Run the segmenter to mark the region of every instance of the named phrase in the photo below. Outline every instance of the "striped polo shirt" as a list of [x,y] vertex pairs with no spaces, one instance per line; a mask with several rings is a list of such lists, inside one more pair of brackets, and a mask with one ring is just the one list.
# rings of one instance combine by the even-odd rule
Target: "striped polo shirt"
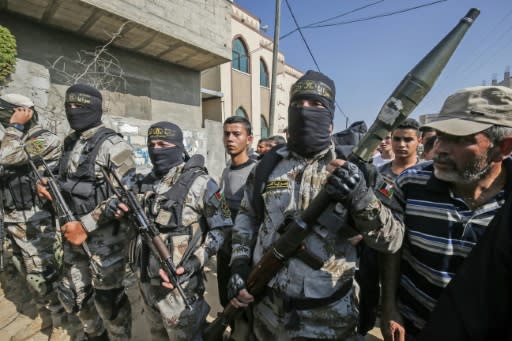
[[479,241],[496,212],[504,203],[507,195],[512,188],[512,160],[509,158],[504,161],[504,168],[507,174],[507,182],[504,189],[485,204],[475,210],[470,209],[461,198],[455,196],[450,189],[450,184],[434,177],[432,162],[424,162],[406,170],[397,178],[394,196],[403,208],[406,231],[402,249],[401,272],[398,294],[398,307],[403,317],[407,331],[413,335],[423,328],[443,289],[450,281],[475,244]]

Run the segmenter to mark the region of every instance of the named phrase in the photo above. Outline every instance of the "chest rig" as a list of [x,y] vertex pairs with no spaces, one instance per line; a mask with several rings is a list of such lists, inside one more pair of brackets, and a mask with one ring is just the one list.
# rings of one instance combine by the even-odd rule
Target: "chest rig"
[[[41,207],[42,203],[36,194],[35,190],[36,186],[36,178],[29,164],[22,164],[24,165],[12,166],[6,166],[2,178],[2,194],[4,201],[3,206],[6,211],[19,210],[17,211],[29,210],[35,206]],[[25,140],[27,142],[35,139],[44,133],[49,132],[48,130],[40,129],[28,136]]]
[[68,136],[64,141],[64,149],[59,170],[59,183],[64,198],[68,203],[72,211],[79,215],[84,215],[92,211],[98,204],[106,199],[112,194],[109,190],[104,180],[97,179],[95,172],[95,164],[97,155],[102,144],[106,139],[117,134],[114,130],[101,126],[92,138],[88,140],[80,156],[80,161],[75,173],[69,173],[67,170],[73,149],[80,137],[76,132]]
[[[208,174],[204,164],[204,158],[200,155],[193,155],[184,166],[181,174],[168,191],[158,196],[158,198],[150,199],[145,203],[151,217],[154,218],[157,227],[161,233],[169,233],[172,235],[181,235],[190,233],[188,226],[184,226],[182,219],[183,212],[186,197],[195,180],[200,176]],[[154,185],[157,180],[153,173],[149,173],[142,181],[140,185],[140,192],[145,193],[150,191],[154,191]]]

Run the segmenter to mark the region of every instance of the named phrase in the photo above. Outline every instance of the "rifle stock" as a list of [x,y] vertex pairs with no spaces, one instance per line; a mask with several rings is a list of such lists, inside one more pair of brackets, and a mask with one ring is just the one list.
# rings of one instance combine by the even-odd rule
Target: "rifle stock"
[[[383,138],[406,118],[428,93],[467,31],[480,12],[478,9],[472,8],[448,34],[407,74],[384,104],[377,117],[365,136],[353,150],[348,159],[350,161],[369,161],[373,152]],[[301,217],[289,223],[284,230],[286,231],[264,255],[251,272],[247,281],[247,288],[250,293],[257,298],[263,291],[269,280],[274,277],[283,265],[285,260],[293,254],[311,230],[307,227],[315,222],[330,201],[325,190],[321,190],[311,203],[307,209],[303,211]],[[204,329],[203,334],[205,341],[215,341],[222,340],[222,335],[227,325],[236,316],[236,309],[229,303],[222,313],[209,325]]]

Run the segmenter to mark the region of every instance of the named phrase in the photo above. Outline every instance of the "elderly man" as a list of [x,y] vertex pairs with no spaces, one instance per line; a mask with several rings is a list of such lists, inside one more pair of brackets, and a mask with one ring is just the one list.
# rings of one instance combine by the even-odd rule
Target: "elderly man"
[[[512,89],[499,86],[480,86],[463,89],[448,97],[444,104],[437,121],[426,125],[437,130],[437,137],[433,162],[422,163],[408,169],[398,177],[392,199],[402,213],[406,232],[401,254],[386,257],[383,284],[383,333],[388,341],[397,335],[396,330],[403,336],[404,328],[408,340],[413,340],[429,319],[439,297],[471,250],[479,241],[499,208],[503,205],[512,185],[512,161],[509,157],[512,151]],[[399,299],[393,299],[396,292]]]

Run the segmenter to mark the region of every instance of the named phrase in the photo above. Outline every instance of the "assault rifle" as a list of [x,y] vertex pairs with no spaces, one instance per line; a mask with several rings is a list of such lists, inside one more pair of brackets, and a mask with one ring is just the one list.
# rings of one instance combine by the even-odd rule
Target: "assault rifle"
[[[468,29],[479,14],[479,10],[472,8],[448,34],[444,39],[440,42],[408,73],[384,104],[374,122],[360,143],[353,150],[347,160],[358,164],[370,161],[373,152],[383,138],[406,118],[427,94],[447,63]],[[249,293],[257,299],[262,295],[268,282],[278,273],[285,264],[286,260],[292,257],[303,241],[310,232],[310,226],[314,225],[317,219],[330,203],[329,197],[325,190],[321,190],[299,217],[289,222],[283,230],[286,231],[263,256],[250,273],[246,282],[246,287]],[[237,309],[229,303],[223,311],[203,332],[205,341],[221,341],[224,330],[235,317]]]
[[[193,310],[179,282],[178,275],[168,248],[160,236],[160,232],[155,226],[147,217],[135,194],[124,186],[121,180],[112,165],[102,167],[102,172],[105,180],[114,194],[130,208],[129,212],[139,232],[148,246],[149,246],[154,255],[158,257],[163,268],[169,278],[171,283],[178,291],[188,309]],[[109,175],[116,181],[117,186],[114,185]]]
[[[44,169],[44,172],[47,176],[47,186],[53,200],[52,202],[60,222],[60,218],[66,223],[73,221],[77,221],[82,224],[80,220],[70,209],[62,195],[58,184],[51,170],[43,158],[39,156],[37,160],[40,162]],[[91,252],[86,241],[81,243],[81,248],[90,260],[90,265],[96,275],[100,276],[101,274],[97,266],[92,258]],[[34,160],[28,151],[27,152],[26,145],[24,148],[29,164],[38,180],[43,184],[43,179],[39,172]],[[82,228],[86,229],[82,225]]]

